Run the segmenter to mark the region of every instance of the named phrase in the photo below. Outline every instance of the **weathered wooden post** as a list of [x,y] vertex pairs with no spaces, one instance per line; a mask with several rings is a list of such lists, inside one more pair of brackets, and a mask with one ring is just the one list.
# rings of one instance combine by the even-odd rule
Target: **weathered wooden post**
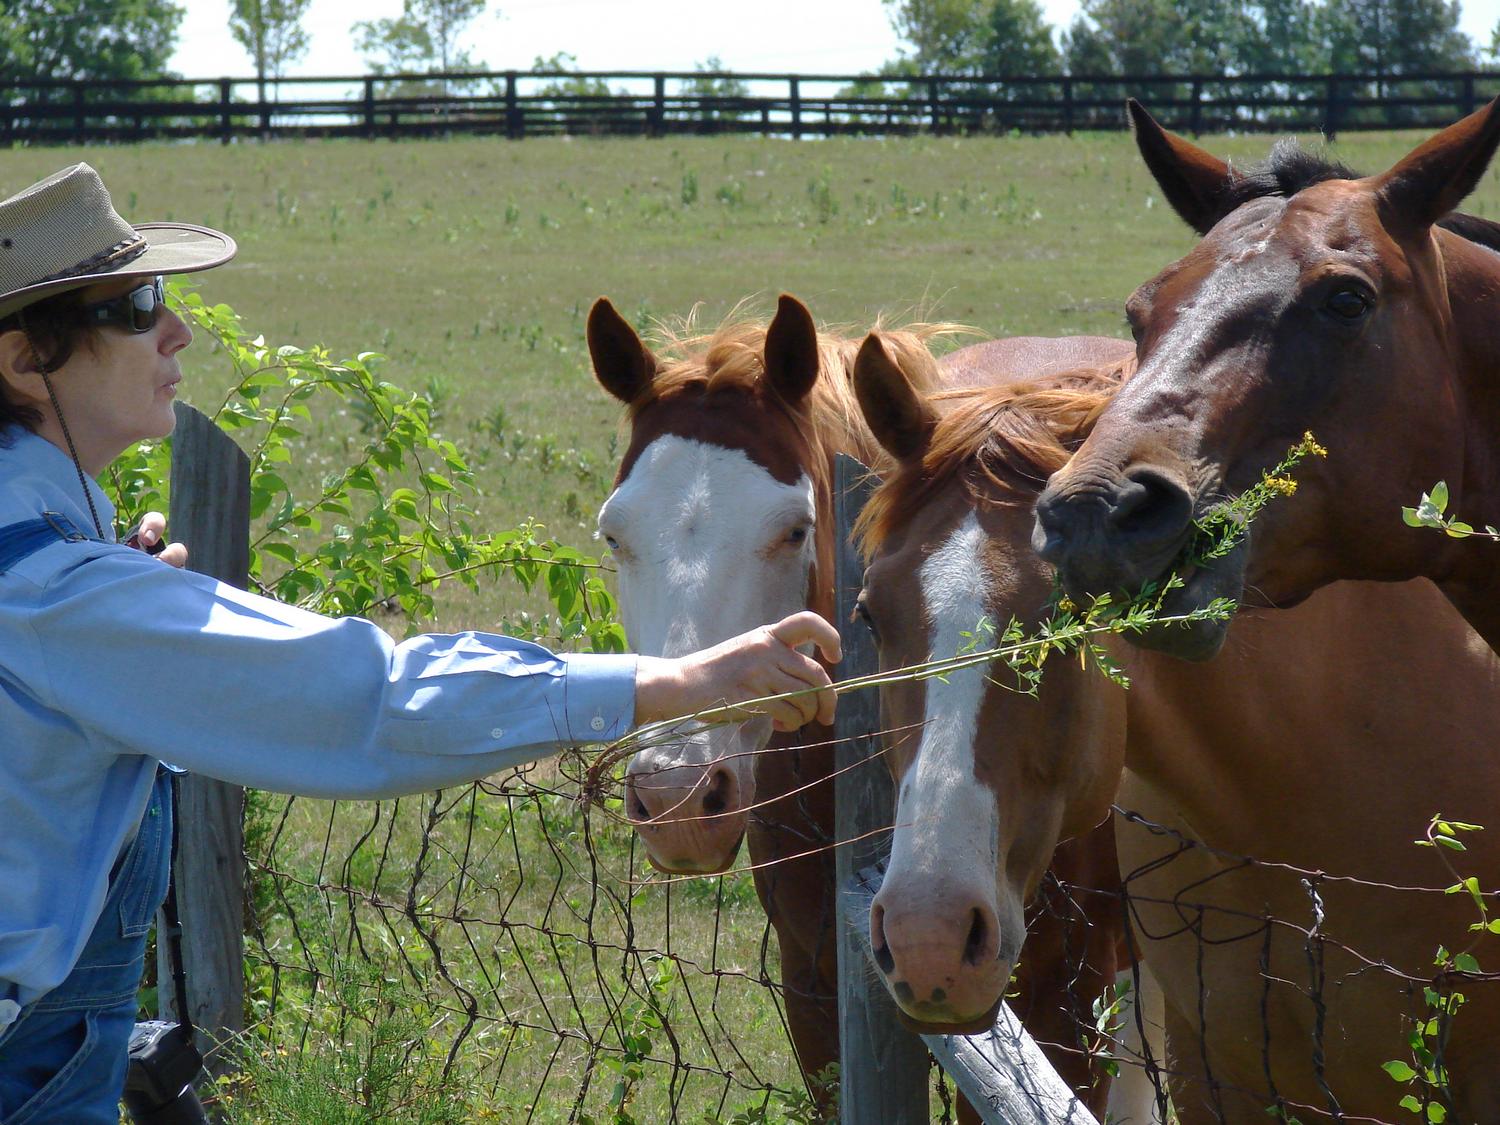
[[[884,837],[870,835],[892,824],[893,786],[883,760],[869,761],[879,726],[879,694],[873,689],[841,698],[836,723],[835,838],[841,842],[836,851],[839,945],[839,1003],[841,1070],[840,1116],[842,1125],[924,1125],[929,1120],[927,1086],[930,1063],[927,1046],[901,1026],[894,1003],[869,968],[867,928],[869,907],[849,891],[858,872],[876,863],[884,850]],[[835,468],[835,504],[837,539],[835,614],[844,646],[839,673],[844,679],[876,671],[876,653],[868,631],[851,620],[864,569],[847,535],[873,486],[870,471],[856,459],[840,455]]]
[[[178,853],[174,871],[183,934],[183,956],[193,1023],[201,1030],[199,1045],[213,1074],[224,1073],[231,1061],[216,1047],[243,1032],[243,946],[244,916],[243,789],[210,778],[188,775],[180,783]],[[249,460],[230,438],[203,414],[179,401],[174,435],[170,494],[172,535],[190,548],[190,568],[242,589],[249,583]],[[159,1011],[180,1013],[164,943],[158,943]]]

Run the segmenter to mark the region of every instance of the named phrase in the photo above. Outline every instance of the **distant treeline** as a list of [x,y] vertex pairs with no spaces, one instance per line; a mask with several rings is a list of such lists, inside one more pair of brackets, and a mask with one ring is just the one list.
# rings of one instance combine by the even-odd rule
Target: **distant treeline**
[[[1500,38],[1477,44],[1459,29],[1460,4],[1454,0],[1082,0],[1080,15],[1064,30],[1048,25],[1038,0],[883,0],[887,16],[903,42],[899,57],[887,62],[875,77],[1004,75],[1010,77],[1319,74],[1373,75],[1382,80],[1422,74],[1467,72],[1499,62]],[[0,84],[55,79],[98,81],[171,78],[169,69],[184,9],[168,0],[0,0]],[[405,0],[401,17],[355,22],[348,31],[375,75],[487,70],[464,42],[488,0]],[[288,65],[305,55],[310,41],[301,24],[310,0],[230,0],[230,28],[263,84],[285,75]],[[734,79],[714,57],[695,65],[704,94],[734,94]],[[531,72],[574,71],[572,55],[563,52],[535,60]]]

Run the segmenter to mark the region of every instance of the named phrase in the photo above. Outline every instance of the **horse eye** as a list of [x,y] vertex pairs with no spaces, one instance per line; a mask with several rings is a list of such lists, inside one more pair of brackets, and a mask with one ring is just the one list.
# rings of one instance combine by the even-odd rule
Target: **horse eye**
[[879,644],[879,633],[872,615],[867,604],[864,592],[862,590],[855,603],[854,614],[867,626],[875,640]]
[[804,526],[796,526],[788,534],[786,540],[789,544],[798,545],[802,544],[807,539],[809,531],[808,527]]
[[1353,322],[1366,314],[1372,305],[1372,300],[1365,292],[1351,288],[1342,288],[1331,294],[1325,302],[1325,308],[1337,318]]
[[613,551],[618,551],[620,546],[618,540],[611,536],[606,535],[604,538],[609,548]]

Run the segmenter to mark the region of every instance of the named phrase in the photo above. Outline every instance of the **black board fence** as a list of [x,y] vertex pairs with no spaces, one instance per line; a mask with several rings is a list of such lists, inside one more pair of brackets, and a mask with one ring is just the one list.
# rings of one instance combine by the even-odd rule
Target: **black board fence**
[[234,140],[299,136],[390,138],[477,134],[512,138],[555,135],[671,135],[689,133],[743,133],[801,138],[848,135],[1045,133],[1124,129],[1123,100],[1137,96],[1170,128],[1196,133],[1227,131],[1318,131],[1330,136],[1349,130],[1441,127],[1500,94],[1500,70],[1389,75],[1365,73],[993,76],[925,75],[902,77],[815,74],[508,70],[458,73],[299,77],[259,83],[255,78],[163,78],[125,81],[0,79],[0,145],[110,143],[158,139]]
[[[929,1051],[985,1122],[995,1125],[1098,1125],[1092,1114],[1080,1103],[1006,1004],[990,1032],[974,1035],[914,1035],[897,1021],[894,1005],[870,965],[869,911],[882,876],[878,858],[893,817],[894,791],[888,772],[878,760],[861,766],[870,756],[880,729],[877,693],[866,691],[841,699],[837,723],[836,836],[842,843],[838,851],[839,998],[841,1058],[840,1116],[842,1125],[922,1125],[930,1120],[925,1080]],[[848,534],[874,484],[870,470],[855,459],[840,454],[835,469],[836,525],[836,614],[843,644],[840,677],[851,678],[877,672],[874,648],[867,631],[851,621],[864,570]]]

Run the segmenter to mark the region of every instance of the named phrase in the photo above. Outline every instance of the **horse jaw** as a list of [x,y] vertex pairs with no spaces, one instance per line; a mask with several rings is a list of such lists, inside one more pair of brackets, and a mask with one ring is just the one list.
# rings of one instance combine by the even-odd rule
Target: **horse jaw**
[[[808,476],[784,485],[742,451],[668,433],[645,448],[599,513],[600,533],[621,544],[616,553],[621,613],[633,649],[646,655],[679,658],[805,608],[814,553],[814,488]],[[758,718],[741,725],[696,729],[639,752],[630,764],[626,778],[641,806],[628,809],[654,864],[669,871],[723,871],[734,858],[755,798],[754,759],[771,739],[771,723]],[[800,545],[780,542],[788,526],[807,529]]]

